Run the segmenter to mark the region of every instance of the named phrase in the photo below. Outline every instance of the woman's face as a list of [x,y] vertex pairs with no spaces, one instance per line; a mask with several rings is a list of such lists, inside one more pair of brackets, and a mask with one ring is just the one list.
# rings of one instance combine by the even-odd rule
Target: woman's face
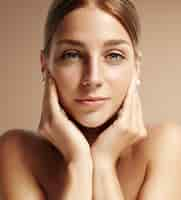
[[[127,91],[133,75],[136,72],[134,52],[131,40],[127,32],[117,19],[105,12],[96,8],[93,9],[88,7],[75,10],[67,15],[59,25],[52,41],[52,46],[48,60],[47,65],[53,76],[56,81],[58,91],[59,99],[63,107],[77,122],[83,126],[92,128],[100,126],[112,117],[118,110],[122,104],[125,96],[127,95]],[[110,98],[100,105],[90,105],[82,104],[76,101],[78,99],[87,98],[88,96],[99,97],[105,97]],[[90,86],[82,86],[81,83],[86,80],[89,81]]]

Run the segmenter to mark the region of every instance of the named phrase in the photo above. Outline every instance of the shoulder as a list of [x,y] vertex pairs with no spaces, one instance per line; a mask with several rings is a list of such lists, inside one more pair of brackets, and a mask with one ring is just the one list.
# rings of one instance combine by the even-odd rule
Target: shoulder
[[10,154],[14,152],[15,153],[21,153],[29,151],[29,154],[32,150],[32,152],[36,152],[41,148],[46,145],[46,141],[42,138],[35,134],[35,132],[29,130],[17,129],[12,129],[7,131],[0,136],[0,153],[10,153]]
[[142,144],[142,154],[146,154],[147,160],[147,169],[146,174],[142,188],[140,190],[139,196],[138,200],[165,199],[180,199],[181,197],[180,189],[181,179],[181,125],[174,123],[163,123],[165,124],[154,125],[147,127],[148,133],[147,137]]
[[[24,199],[25,192],[29,198],[35,199],[44,199],[44,195],[34,175],[35,164],[30,166],[31,162],[32,154],[29,152],[33,152],[30,147],[30,142],[34,142],[33,138],[28,140],[28,137],[32,138],[34,136],[29,133],[27,138],[26,131],[20,130],[10,130],[1,135],[0,138],[0,181],[1,195],[3,199]],[[36,144],[35,147],[36,149]]]
[[25,165],[32,170],[36,171],[38,167],[39,167],[46,163],[47,166],[47,162],[51,167],[51,163],[58,162],[56,161],[60,159],[60,154],[52,144],[41,136],[40,137],[37,133],[30,130],[17,129],[13,129],[7,131],[0,136],[0,155],[2,162],[4,162],[8,160],[5,158],[15,159],[23,165]]
[[34,152],[39,152],[42,147],[44,151],[45,149],[49,150],[53,150],[54,146],[51,143],[34,131],[29,130],[17,129],[12,129],[7,131],[0,136],[0,150],[5,149],[3,148],[7,149],[6,148],[10,150],[9,146],[13,146],[17,151],[21,151],[29,149],[30,150]]
[[[41,191],[45,192],[46,194],[51,195],[56,191],[60,191],[59,185],[63,185],[65,179],[66,165],[62,155],[51,143],[41,136],[37,135],[37,133],[29,130],[15,129],[17,130],[7,130],[4,134],[0,136],[0,189],[3,184],[4,179],[6,182],[6,184],[2,190],[6,195],[8,187],[8,191],[14,191],[10,193],[13,195],[12,199],[24,199],[18,196],[23,195],[21,185],[18,191],[16,187],[23,184],[26,190],[24,191],[31,193],[33,199],[43,199],[39,197],[42,196]],[[16,194],[18,198],[15,198]]]
[[181,154],[181,125],[178,124],[173,122],[168,122],[170,123],[165,123],[152,125],[148,125],[147,128],[147,132],[148,136],[147,137],[144,141],[143,144],[143,148],[146,153],[147,153],[149,160],[153,160],[159,157],[161,153],[163,156],[163,153],[170,154],[171,154],[177,151],[180,151]]

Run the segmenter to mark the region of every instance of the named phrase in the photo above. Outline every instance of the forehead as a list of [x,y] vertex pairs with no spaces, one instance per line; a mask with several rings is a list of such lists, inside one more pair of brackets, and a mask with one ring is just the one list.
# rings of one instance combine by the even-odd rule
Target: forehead
[[64,39],[73,39],[83,41],[85,41],[85,43],[93,44],[94,43],[98,44],[106,41],[107,40],[121,39],[127,41],[131,46],[131,40],[127,32],[121,23],[114,17],[110,14],[104,11],[99,9],[100,8],[85,7],[85,8],[76,9],[65,16],[63,20],[59,23],[55,36],[55,40]]

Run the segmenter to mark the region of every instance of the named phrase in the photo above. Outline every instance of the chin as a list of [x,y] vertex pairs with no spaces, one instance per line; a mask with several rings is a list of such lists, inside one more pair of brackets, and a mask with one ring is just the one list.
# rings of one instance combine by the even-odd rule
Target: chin
[[104,115],[100,115],[100,112],[99,114],[97,113],[89,113],[89,114],[78,116],[74,116],[74,120],[79,124],[82,126],[90,128],[94,128],[98,127],[102,125],[107,121],[109,117],[107,117]]
[[90,113],[83,116],[78,116],[70,117],[73,122],[79,127],[82,128],[82,127],[86,128],[90,128],[94,129],[98,128],[102,130],[103,129],[107,128],[109,126],[114,122],[117,117],[117,113],[113,113],[112,115],[108,114],[106,116],[105,112],[104,114],[92,113]]
[[78,123],[83,126],[89,128],[97,128],[103,125],[106,121],[103,121],[99,119],[100,120],[90,119],[82,119],[84,120],[79,120]]

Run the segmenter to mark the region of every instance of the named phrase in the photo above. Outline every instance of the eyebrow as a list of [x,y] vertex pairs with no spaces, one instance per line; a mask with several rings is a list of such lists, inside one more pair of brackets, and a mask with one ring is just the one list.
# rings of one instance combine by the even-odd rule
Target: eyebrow
[[[56,43],[57,45],[68,44],[76,46],[85,47],[85,44],[82,42],[78,40],[66,39],[62,39],[64,40],[58,40]],[[121,39],[113,39],[111,40],[105,41],[103,45],[104,47],[118,45],[125,44],[129,46],[130,46],[130,43],[128,41]]]

